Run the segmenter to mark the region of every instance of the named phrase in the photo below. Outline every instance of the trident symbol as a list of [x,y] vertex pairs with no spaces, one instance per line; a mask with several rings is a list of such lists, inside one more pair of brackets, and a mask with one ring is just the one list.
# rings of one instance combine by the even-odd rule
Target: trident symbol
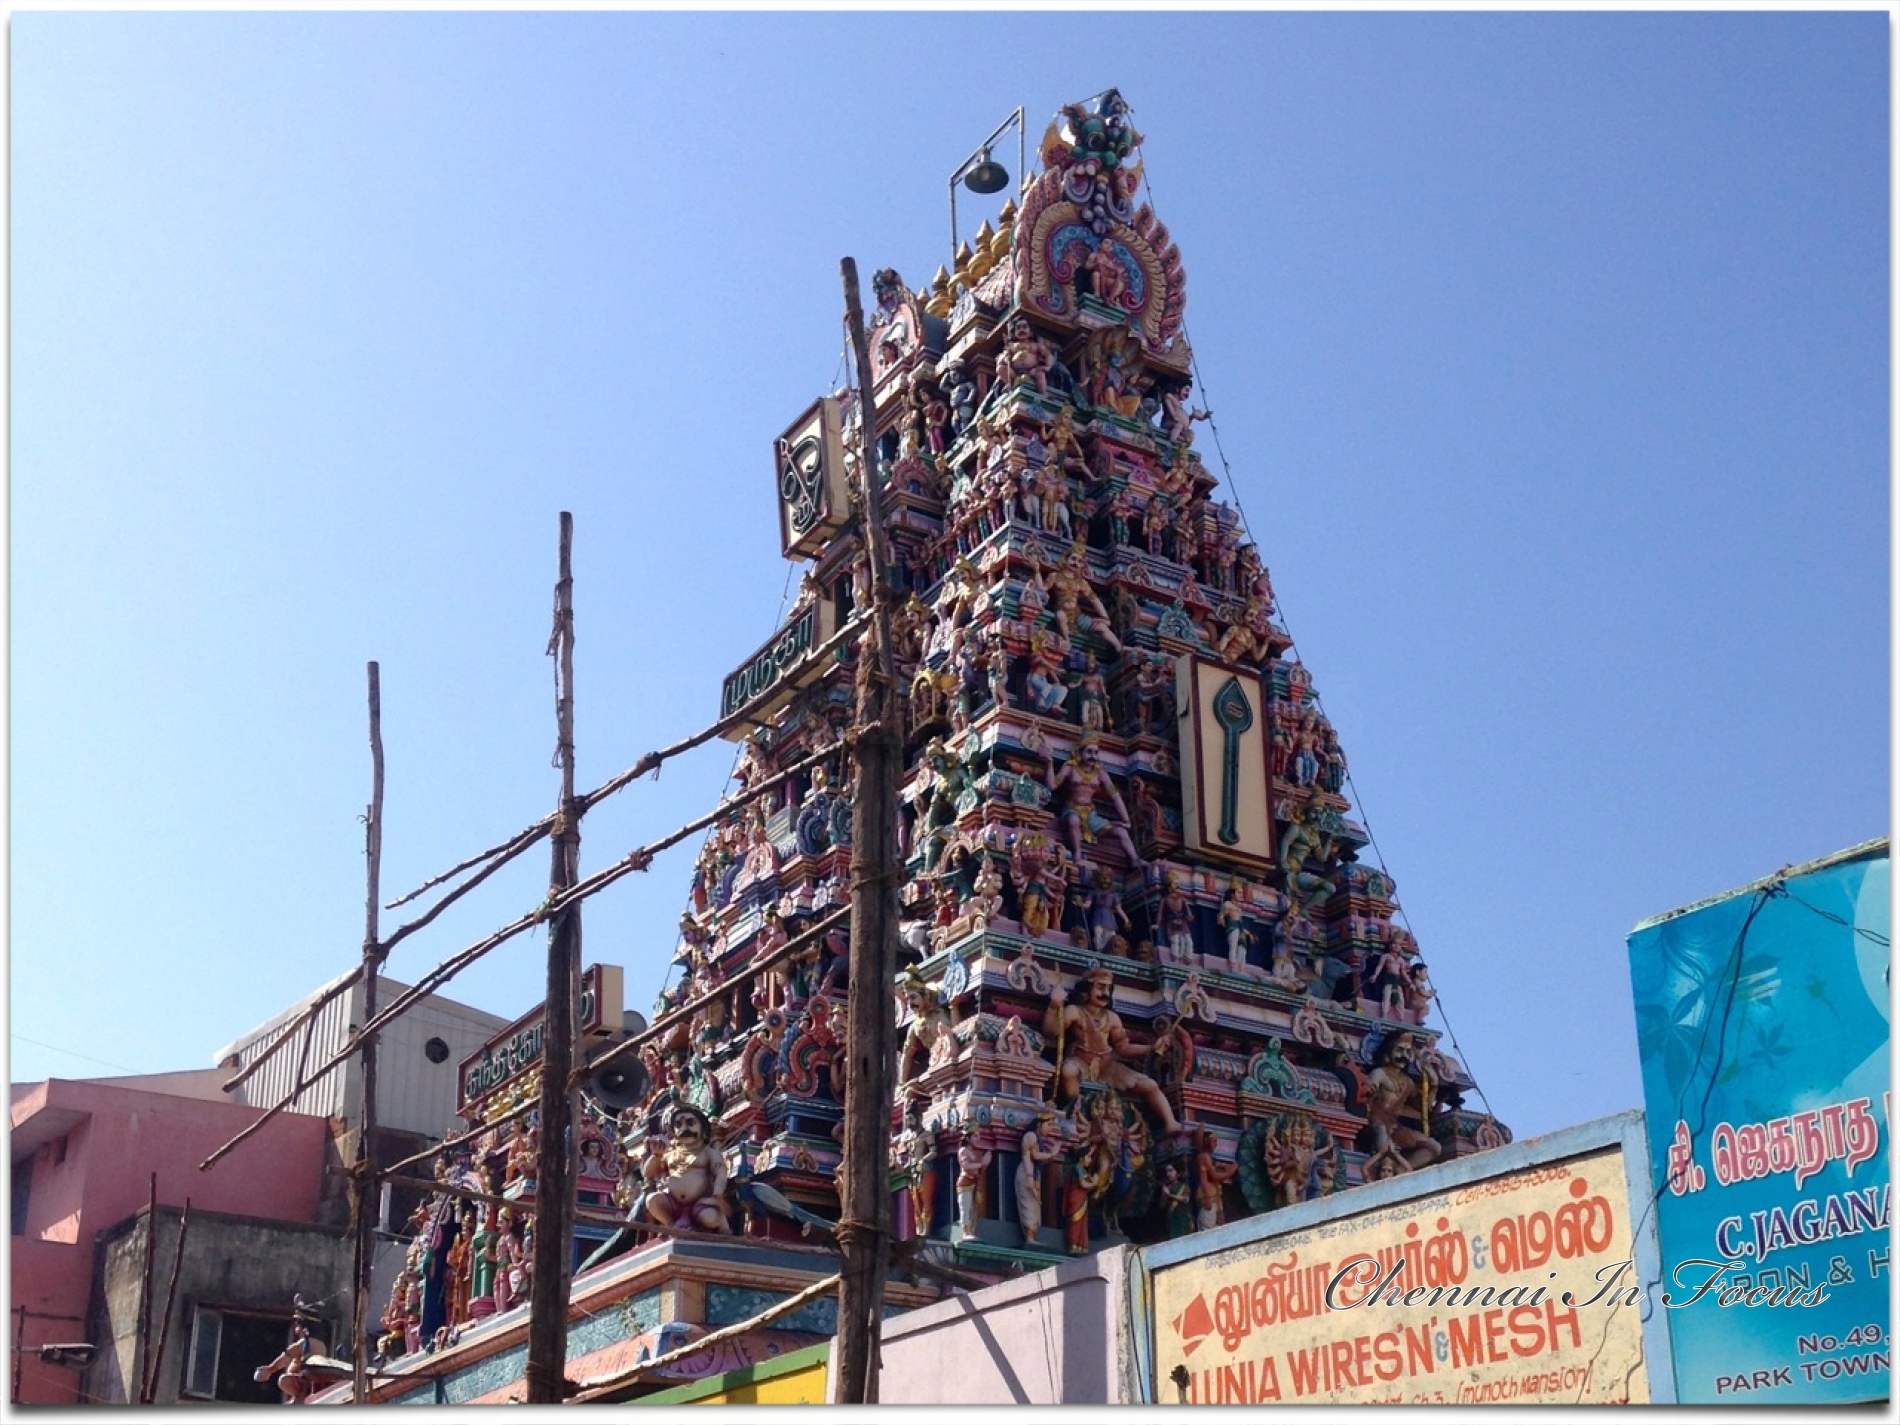
[[1238,781],[1241,736],[1254,725],[1254,714],[1244,690],[1236,677],[1230,677],[1213,699],[1213,713],[1224,734],[1221,798],[1221,820],[1217,835],[1223,843],[1232,846],[1240,841],[1237,819],[1239,794]]

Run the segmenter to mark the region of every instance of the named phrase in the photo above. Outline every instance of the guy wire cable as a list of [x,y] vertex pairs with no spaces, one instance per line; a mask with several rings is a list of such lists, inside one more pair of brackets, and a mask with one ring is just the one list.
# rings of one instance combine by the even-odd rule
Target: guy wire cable
[[[1184,317],[1181,338],[1188,346],[1191,370],[1195,385],[1207,411],[1206,421],[1231,494],[1233,505],[1247,539],[1259,549],[1259,542],[1253,534],[1238,487],[1221,440],[1211,398],[1202,376]],[[1454,1048],[1473,1080],[1473,1087],[1493,1123],[1502,1123],[1491,1105],[1451,1022],[1442,993],[1434,993],[1433,1002]],[[1396,885],[1373,830],[1363,797],[1358,791],[1348,762],[1344,770],[1344,779],[1380,870]],[[1276,589],[1273,602],[1290,642],[1289,651],[1298,659],[1297,644],[1283,601]],[[1142,156],[1142,185],[1151,206],[1159,207],[1146,167],[1144,145],[1137,145],[1136,152]],[[1404,908],[1394,896],[1395,913],[1406,931],[1418,941]],[[1319,712],[1331,721],[1316,685],[1309,684],[1308,694]],[[1130,105],[1127,111],[1131,117],[1136,111]]]

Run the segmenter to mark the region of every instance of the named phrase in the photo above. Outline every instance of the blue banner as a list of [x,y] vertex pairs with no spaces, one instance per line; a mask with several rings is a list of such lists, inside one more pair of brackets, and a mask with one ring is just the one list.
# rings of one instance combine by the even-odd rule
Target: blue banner
[[1889,858],[1884,839],[1635,928],[1629,946],[1663,1276],[1661,1290],[1680,1404],[1811,1404],[1878,1400],[1890,1396],[1889,1232]]

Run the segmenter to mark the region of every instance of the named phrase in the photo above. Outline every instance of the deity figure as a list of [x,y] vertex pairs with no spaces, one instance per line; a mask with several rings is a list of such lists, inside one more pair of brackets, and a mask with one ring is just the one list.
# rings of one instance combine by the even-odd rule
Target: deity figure
[[1115,1164],[1112,1152],[1099,1136],[1092,1132],[1069,1158],[1065,1166],[1064,1198],[1063,1203],[1066,1250],[1072,1255],[1084,1255],[1088,1248],[1088,1218],[1090,1204],[1108,1191],[1113,1178]]
[[1031,631],[1029,638],[1027,671],[1025,681],[1031,709],[1041,714],[1055,714],[1061,711],[1069,696],[1069,687],[1062,681],[1060,673],[1066,661],[1067,641],[1050,630],[1038,628]]
[[1274,946],[1269,980],[1276,985],[1292,992],[1300,992],[1306,987],[1306,980],[1300,968],[1289,936],[1283,931],[1277,938]]
[[302,1317],[293,1318],[289,1341],[278,1357],[253,1371],[254,1382],[265,1383],[276,1377],[279,1390],[286,1403],[296,1404],[302,1402],[313,1387],[307,1372],[307,1363],[312,1356],[325,1354],[324,1342],[312,1339]]
[[1407,1008],[1414,1024],[1423,1025],[1428,1015],[1431,1002],[1435,999],[1435,991],[1431,984],[1426,964],[1421,960],[1411,963],[1405,994]]
[[777,905],[769,904],[763,909],[761,926],[755,937],[749,959],[754,967],[763,967],[752,995],[752,1003],[762,1011],[780,1007],[788,999],[790,967],[783,962],[771,963],[789,941]]
[[1401,945],[1389,937],[1371,964],[1368,989],[1377,993],[1380,1016],[1390,1019],[1406,1019],[1406,992],[1410,982],[1410,969]]
[[1154,1074],[1178,1119],[1182,1116],[1185,1084],[1192,1074],[1196,1055],[1193,1037],[1175,1014],[1164,1013],[1156,1016],[1153,1024],[1154,1039],[1148,1051]]
[[1151,843],[1159,839],[1163,829],[1163,814],[1159,801],[1146,779],[1138,776],[1131,778],[1134,798],[1133,822],[1138,841]]
[[1320,784],[1328,791],[1337,794],[1343,791],[1346,773],[1346,760],[1340,747],[1335,729],[1328,722],[1322,729],[1321,755],[1322,765]]
[[1049,845],[1039,833],[1031,833],[1017,839],[1011,853],[1011,868],[1017,894],[1018,916],[1026,934],[1037,939],[1045,933],[1051,922],[1051,893],[1049,870]]
[[897,1139],[895,1157],[902,1171],[911,1208],[913,1238],[921,1239],[928,1236],[932,1226],[936,1176],[935,1171],[936,1142],[934,1132],[925,1126],[922,1119],[922,1104],[912,1101],[906,1105],[903,1115],[903,1128]]
[[496,1291],[500,1254],[496,1209],[492,1203],[482,1206],[479,1226],[470,1237],[471,1274],[470,1295],[471,1315],[478,1317],[497,1311]]
[[1035,1123],[1024,1133],[1021,1144],[1021,1155],[1015,1174],[1014,1186],[1019,1225],[1025,1245],[1033,1245],[1042,1224],[1042,1179],[1045,1166],[1061,1158],[1061,1136],[1057,1127],[1058,1115],[1053,1106],[1045,1105],[1039,1110]]
[[1092,249],[1080,265],[1080,271],[1087,274],[1092,295],[1103,304],[1113,306],[1121,303],[1129,290],[1127,272],[1107,244],[1103,243]]
[[1170,498],[1165,491],[1157,490],[1148,500],[1142,515],[1142,529],[1147,551],[1151,556],[1163,557],[1166,537],[1172,528],[1173,514]]
[[1247,962],[1244,922],[1245,909],[1241,900],[1242,885],[1237,881],[1229,886],[1216,917],[1217,925],[1224,937],[1229,969],[1234,974],[1247,974],[1252,968]]
[[394,1357],[416,1348],[408,1342],[408,1319],[412,1309],[418,1323],[420,1318],[419,1279],[416,1268],[417,1247],[412,1247],[395,1280],[389,1301],[379,1319],[385,1333],[377,1342],[378,1352],[385,1357]]
[[972,894],[966,905],[967,911],[976,917],[980,925],[986,925],[1000,914],[1002,903],[1002,877],[993,859],[987,855],[981,855],[972,886]]
[[[1316,797],[1296,806],[1281,840],[1279,862],[1286,870],[1289,894],[1293,903],[1292,914],[1309,917],[1335,891],[1335,881],[1330,877],[1331,863],[1338,845],[1318,824],[1324,809]],[[1316,863],[1323,869],[1309,869],[1309,862]]]
[[1033,529],[1045,529],[1044,514],[1043,476],[1039,468],[1025,463],[1016,475],[1018,506],[1023,518]]
[[1161,1124],[1164,1134],[1176,1134],[1181,1126],[1164,1093],[1155,1081],[1123,1061],[1146,1058],[1146,1050],[1131,1043],[1119,1015],[1111,1006],[1113,973],[1099,964],[1082,975],[1085,997],[1083,1005],[1067,1004],[1067,989],[1058,981],[1051,993],[1044,1019],[1044,1033],[1057,1040],[1060,1063],[1060,1092],[1067,1099],[1078,1097],[1084,1079],[1097,1082],[1119,1093],[1139,1098]]
[[1211,1129],[1203,1127],[1199,1133],[1195,1163],[1196,1180],[1195,1193],[1197,1207],[1196,1226],[1203,1230],[1220,1225],[1223,1218],[1222,1186],[1238,1172],[1238,1162],[1221,1162],[1216,1155],[1216,1139]]
[[1054,348],[1036,335],[1030,323],[1020,315],[1010,323],[1008,336],[996,365],[997,384],[1007,387],[1026,379],[1032,383],[1039,394],[1046,396],[1049,391],[1048,376],[1054,371],[1056,363]]
[[[1433,1093],[1429,1079],[1417,1062],[1417,1040],[1411,1032],[1402,1030],[1391,1033],[1376,1051],[1374,1067],[1364,1081],[1367,1127],[1363,1133],[1367,1151],[1366,1176],[1372,1180],[1376,1164],[1403,1173],[1437,1161],[1444,1149],[1429,1133],[1429,1110]],[[1401,1115],[1416,1104],[1425,1131],[1415,1130],[1401,1121]]]
[[1317,1123],[1307,1114],[1283,1114],[1270,1120],[1262,1145],[1263,1162],[1278,1205],[1288,1206],[1330,1193],[1340,1171],[1338,1149],[1329,1136],[1323,1146],[1317,1144]]
[[974,421],[979,399],[978,387],[969,370],[962,361],[953,361],[946,366],[940,384],[951,410],[950,424],[953,437],[960,437]]
[[963,1239],[975,1238],[980,1218],[980,1197],[984,1171],[992,1163],[993,1155],[990,1151],[980,1148],[966,1130],[957,1152],[958,1173],[956,1179],[957,1210],[959,1234]]
[[1049,601],[1054,611],[1053,626],[1066,639],[1091,631],[1118,654],[1122,651],[1121,641],[1113,629],[1106,609],[1090,583],[1087,573],[1085,544],[1077,540],[1046,579],[1040,560],[1032,551],[1031,564],[1033,582]]
[[1316,709],[1308,708],[1303,714],[1294,735],[1288,778],[1297,786],[1310,787],[1318,782],[1321,770],[1320,750],[1321,740]]
[[647,1219],[667,1227],[680,1227],[715,1233],[731,1233],[725,1200],[728,1177],[724,1158],[711,1145],[711,1124],[702,1110],[683,1103],[672,1108],[666,1119],[664,1136],[649,1137],[641,1174],[649,1185],[636,1210]]
[[1130,544],[1131,522],[1139,507],[1132,487],[1125,485],[1108,496],[1105,508],[1109,518],[1112,544],[1118,547]]
[[912,966],[898,980],[898,990],[904,1005],[911,1018],[899,1055],[897,1081],[900,1086],[908,1084],[928,1069],[938,1040],[951,1032],[952,1022],[949,1014],[941,1005],[936,987],[922,979]]
[[1000,628],[992,627],[986,634],[988,661],[987,672],[991,697],[996,708],[1009,709],[1008,678],[1009,661],[1005,640]]
[[499,1213],[498,1226],[496,1293],[497,1312],[507,1310],[511,1304],[526,1300],[530,1259],[527,1243],[527,1225],[517,1218],[513,1209],[505,1208]]
[[1131,930],[1129,919],[1121,904],[1120,896],[1114,891],[1111,873],[1106,867],[1096,867],[1092,875],[1090,888],[1082,893],[1080,900],[1086,913],[1091,947],[1097,954],[1103,953],[1119,930]]
[[1172,1239],[1184,1236],[1193,1230],[1192,1187],[1182,1176],[1177,1163],[1169,1162],[1163,1166],[1160,1190],[1167,1236]]
[[1195,951],[1192,903],[1182,890],[1180,874],[1170,869],[1167,874],[1160,904],[1160,914],[1166,959],[1175,964],[1191,964]]
[[923,759],[928,775],[916,801],[919,810],[917,821],[926,871],[933,871],[953,830],[959,800],[972,783],[968,770],[940,737],[933,737],[925,747]]
[[1042,495],[1040,529],[1067,538],[1073,538],[1073,525],[1070,507],[1071,484],[1056,461],[1051,460],[1038,472]]
[[1106,680],[1094,655],[1091,651],[1085,657],[1084,667],[1075,684],[1074,694],[1078,703],[1079,720],[1084,729],[1097,732],[1105,731],[1107,694]]
[[[1082,863],[1084,843],[1092,845],[1104,831],[1110,834],[1136,869],[1146,867],[1129,834],[1127,809],[1107,770],[1101,766],[1099,745],[1094,732],[1085,732],[1075,743],[1072,754],[1059,775],[1055,773],[1053,757],[1045,765],[1046,785],[1053,796],[1067,790],[1067,802],[1059,821],[1074,862]],[[1103,802],[1114,814],[1112,819],[1097,808]]]
[[1131,419],[1139,409],[1149,380],[1142,376],[1138,342],[1121,328],[1105,328],[1097,331],[1090,340],[1085,357],[1087,367],[1085,385],[1090,405]]

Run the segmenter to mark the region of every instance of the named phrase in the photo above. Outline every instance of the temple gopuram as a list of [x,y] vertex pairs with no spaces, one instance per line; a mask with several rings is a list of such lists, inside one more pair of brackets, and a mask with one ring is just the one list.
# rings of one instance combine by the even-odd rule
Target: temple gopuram
[[[650,1347],[714,1323],[702,1308],[721,1270],[759,1291],[819,1272],[808,1258],[773,1258],[839,1217],[848,928],[839,926],[774,964],[774,952],[849,903],[855,638],[835,639],[871,601],[860,482],[878,481],[897,610],[892,629],[905,720],[898,1049],[889,1114],[896,1231],[963,1273],[995,1280],[1122,1242],[1175,1237],[1509,1142],[1508,1129],[1466,1103],[1473,1081],[1426,1024],[1433,993],[1417,944],[1397,923],[1394,880],[1358,859],[1368,840],[1348,794],[1345,754],[1281,623],[1263,556],[1198,453],[1184,265],[1166,227],[1141,196],[1140,138],[1118,93],[1062,109],[1040,144],[1041,170],[921,288],[878,270],[868,320],[872,416],[849,391],[820,396],[776,442],[773,471],[784,555],[805,568],[785,627],[725,681],[721,715],[743,715],[736,779],[745,787],[818,760],[711,831],[699,853],[660,1016],[695,1001],[700,1008],[645,1046],[637,1099],[591,1104],[580,1136],[582,1201],[645,1222],[734,1237],[718,1270],[691,1267],[703,1243],[660,1238],[576,1278],[577,1302],[609,1279],[651,1284]],[[515,1308],[524,1271],[523,1214],[440,1200],[417,1208],[417,1245],[386,1320],[392,1357]],[[532,1200],[533,1117],[501,1125],[443,1169],[508,1202]],[[470,1123],[496,1120],[536,1091],[532,1072],[466,1097]],[[785,1321],[786,1345],[822,1340],[830,1325]],[[447,1249],[430,1247],[434,1212],[459,1218]],[[931,1298],[938,1288],[898,1282],[893,1306]],[[581,1260],[612,1230],[595,1226],[575,1249]]]

